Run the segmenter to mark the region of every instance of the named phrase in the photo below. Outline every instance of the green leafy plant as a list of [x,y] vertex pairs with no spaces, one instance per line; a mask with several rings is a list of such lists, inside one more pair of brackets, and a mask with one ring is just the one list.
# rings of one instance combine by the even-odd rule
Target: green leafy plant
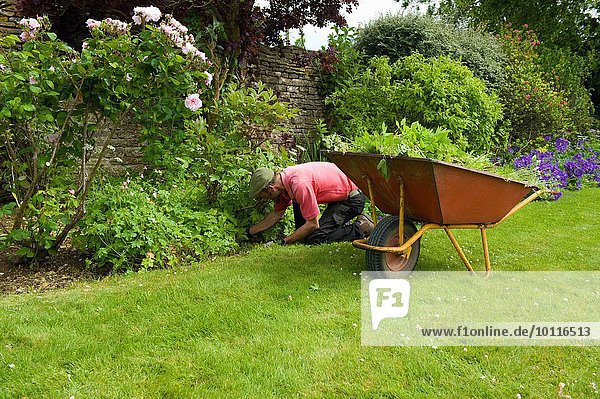
[[91,252],[91,260],[98,266],[109,265],[114,271],[172,266],[188,258],[195,258],[227,253],[237,248],[236,235],[239,229],[234,220],[227,212],[208,207],[202,202],[195,202],[197,194],[192,185],[184,186],[173,185],[159,187],[138,177],[125,180],[120,184],[118,180],[107,180],[94,189],[90,197],[89,210],[74,239],[75,244],[83,250]]
[[[510,60],[507,66],[507,83],[498,91],[505,106],[505,114],[510,127],[511,142],[519,147],[530,149],[542,144],[544,135],[560,135],[574,130],[587,131],[591,122],[590,113],[592,109],[589,95],[581,85],[581,78],[577,63],[570,61],[558,52],[547,52],[542,58],[540,48],[542,44],[536,34],[526,26],[516,30],[509,24],[504,26],[499,37]],[[561,84],[561,75],[564,71],[567,75],[566,81]]]
[[[451,141],[449,130],[443,128],[429,129],[416,122],[408,124],[405,119],[396,124],[395,131],[388,131],[387,125],[382,125],[381,130],[371,133],[366,132],[355,137],[351,142],[330,140],[330,149],[345,152],[350,151],[380,154],[388,156],[404,156],[418,158],[427,158],[449,162],[474,169],[492,172],[509,179],[519,180],[527,183],[532,186],[545,186],[535,174],[528,170],[522,169],[516,170],[511,166],[500,165],[492,162],[489,154],[474,155],[465,151]],[[378,168],[384,177],[388,177],[387,164],[385,158],[378,164]]]
[[418,121],[408,125],[404,119],[396,124],[396,130],[392,132],[387,132],[387,128],[384,124],[381,130],[372,134],[366,133],[355,137],[353,143],[355,150],[360,152],[373,153],[395,156],[403,156],[429,158],[441,160],[450,162],[457,159],[464,158],[467,154],[451,141],[449,130],[442,128],[430,129],[423,127]]
[[347,86],[341,86],[325,100],[333,106],[333,114],[338,132],[349,137],[366,132],[372,132],[380,129],[381,125],[394,126],[398,120],[405,119],[410,122],[417,121],[425,127],[432,128],[442,127],[449,130],[452,141],[461,148],[483,153],[502,138],[496,136],[495,126],[501,115],[501,106],[495,94],[489,94],[483,82],[477,78],[465,67],[447,57],[427,58],[419,54],[414,54],[391,65],[386,57],[375,57],[370,60],[368,69]]
[[299,137],[296,141],[297,143],[296,147],[299,151],[298,158],[300,163],[313,162],[326,161],[326,156],[321,152],[324,149],[323,140],[328,134],[328,130],[325,122],[320,118],[313,129],[307,134],[309,135]]

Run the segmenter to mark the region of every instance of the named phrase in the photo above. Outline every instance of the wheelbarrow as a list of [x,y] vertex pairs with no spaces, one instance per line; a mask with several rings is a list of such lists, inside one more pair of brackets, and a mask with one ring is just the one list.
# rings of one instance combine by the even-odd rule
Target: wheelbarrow
[[[538,197],[544,191],[538,190],[523,199],[533,189],[524,183],[508,179],[492,174],[426,158],[389,157],[381,155],[330,151],[327,155],[370,199],[372,207],[372,218],[376,224],[373,232],[368,238],[353,241],[353,246],[366,251],[367,270],[380,271],[409,272],[415,268],[420,253],[420,239],[428,230],[443,229],[446,233],[468,271],[473,273],[473,268],[461,248],[452,231],[456,229],[480,229],[486,272],[491,270],[486,230],[496,226]],[[378,223],[375,212],[376,207],[388,215]],[[417,230],[415,222],[421,223],[421,227]]]

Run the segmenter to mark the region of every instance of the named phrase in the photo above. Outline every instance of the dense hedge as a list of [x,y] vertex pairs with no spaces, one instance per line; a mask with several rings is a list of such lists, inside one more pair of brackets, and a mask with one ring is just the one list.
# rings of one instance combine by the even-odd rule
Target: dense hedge
[[458,29],[444,22],[428,17],[413,15],[404,16],[400,15],[388,15],[372,21],[359,33],[356,43],[357,48],[370,57],[377,56],[387,56],[393,61],[417,52],[428,57],[447,56],[464,64],[478,77],[488,82],[489,87],[497,88],[503,84],[505,77],[504,67],[506,63],[506,58],[498,41],[490,34],[473,30]]

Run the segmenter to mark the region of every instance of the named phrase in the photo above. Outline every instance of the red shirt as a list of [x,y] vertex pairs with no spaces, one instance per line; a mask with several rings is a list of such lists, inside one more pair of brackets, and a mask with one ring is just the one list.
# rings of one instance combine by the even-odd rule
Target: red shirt
[[288,167],[281,172],[281,178],[285,191],[278,198],[275,203],[274,209],[278,211],[286,209],[294,201],[298,202],[302,214],[305,220],[310,220],[316,218],[320,213],[318,205],[319,204],[343,201],[347,199],[350,192],[358,188],[335,164],[324,162],[311,162],[294,166]]

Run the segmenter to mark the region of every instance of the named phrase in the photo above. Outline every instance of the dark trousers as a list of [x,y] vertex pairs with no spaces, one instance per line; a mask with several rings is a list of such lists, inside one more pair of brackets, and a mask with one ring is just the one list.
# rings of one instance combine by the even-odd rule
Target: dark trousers
[[[319,229],[315,231],[301,241],[306,244],[319,244],[324,243],[355,240],[363,237],[356,224],[345,224],[363,212],[366,197],[361,193],[343,201],[330,203],[327,206],[319,220]],[[301,214],[299,204],[293,201],[295,228],[297,229],[306,223],[306,221]]]

